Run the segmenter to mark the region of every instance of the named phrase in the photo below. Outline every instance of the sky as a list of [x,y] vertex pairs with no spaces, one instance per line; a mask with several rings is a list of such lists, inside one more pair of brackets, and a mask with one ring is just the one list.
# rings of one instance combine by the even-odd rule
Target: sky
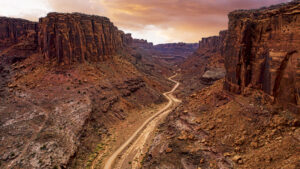
[[78,12],[103,16],[107,17],[120,29],[127,33],[131,33],[134,38],[145,39],[156,44],[162,43],[179,42],[197,43],[203,37],[218,35],[218,31],[227,29],[227,25],[228,21],[227,14],[231,11],[239,9],[250,9],[282,3],[290,1],[291,0],[0,0],[0,16],[23,18],[34,21],[38,21],[38,18],[46,16],[50,12]]

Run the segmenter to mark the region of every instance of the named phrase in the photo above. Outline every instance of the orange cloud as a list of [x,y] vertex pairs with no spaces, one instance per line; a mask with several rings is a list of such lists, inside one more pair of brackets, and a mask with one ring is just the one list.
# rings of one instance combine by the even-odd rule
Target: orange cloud
[[[242,9],[257,8],[268,5],[287,1],[285,0],[250,0],[246,1],[242,0],[167,0],[102,0],[102,5],[106,8],[107,14],[116,24],[123,29],[133,31],[133,35],[137,31],[144,29],[148,25],[154,25],[156,29],[160,30],[158,35],[162,36],[165,41],[172,42],[180,41],[189,42],[197,42],[203,37],[217,35],[220,30],[227,29],[227,21],[228,23],[227,15],[231,10]],[[154,38],[153,36],[146,36],[148,33],[145,34],[145,38],[157,39],[153,41],[159,41],[159,37]]]
[[[42,0],[47,2],[48,7],[47,11],[66,12],[79,12],[109,17],[118,27],[126,32],[131,32],[134,37],[147,39],[155,43],[176,42],[180,41],[189,42],[196,42],[207,36],[217,35],[220,30],[226,29],[228,20],[227,17],[228,12],[238,9],[244,9],[257,8],[288,1],[290,0]],[[33,15],[27,12],[26,15],[31,18]],[[32,1],[41,1],[39,0],[29,0]]]

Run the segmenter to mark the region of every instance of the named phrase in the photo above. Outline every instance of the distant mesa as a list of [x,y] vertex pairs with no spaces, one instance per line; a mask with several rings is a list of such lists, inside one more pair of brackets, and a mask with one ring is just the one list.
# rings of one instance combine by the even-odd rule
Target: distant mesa
[[124,33],[118,30],[118,28],[113,25],[108,18],[104,17],[75,13],[71,14],[53,13],[49,13],[46,18],[41,18],[39,22],[39,37],[39,49],[43,56],[47,60],[55,60],[59,63],[71,64],[72,63],[77,62],[81,63],[87,61],[91,62],[102,61],[107,59],[123,46],[123,39]]

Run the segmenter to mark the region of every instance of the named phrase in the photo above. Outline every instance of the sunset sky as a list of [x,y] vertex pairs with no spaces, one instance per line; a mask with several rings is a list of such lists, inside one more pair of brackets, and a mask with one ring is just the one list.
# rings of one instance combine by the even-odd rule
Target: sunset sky
[[248,9],[257,8],[290,1],[291,0],[0,0],[0,15],[3,16],[23,18],[35,21],[44,16],[49,12],[79,12],[109,17],[116,26],[127,33],[132,33],[134,38],[142,38],[155,43],[180,42],[198,42],[203,37],[217,35],[219,31],[227,28],[227,16],[228,12],[238,9]]

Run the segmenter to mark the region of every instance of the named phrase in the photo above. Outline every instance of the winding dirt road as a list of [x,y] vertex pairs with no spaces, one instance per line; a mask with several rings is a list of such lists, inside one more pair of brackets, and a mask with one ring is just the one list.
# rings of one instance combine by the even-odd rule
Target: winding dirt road
[[146,152],[149,146],[148,143],[150,139],[149,139],[155,130],[160,121],[166,117],[168,113],[172,111],[176,104],[180,103],[181,101],[175,98],[172,94],[178,87],[181,84],[173,79],[171,79],[178,75],[176,74],[168,78],[172,82],[176,83],[172,90],[163,94],[168,100],[168,104],[157,112],[143,123],[140,128],[138,128],[128,140],[124,143],[109,157],[104,166],[104,169],[123,169],[128,168],[135,169],[140,167],[143,156]]

